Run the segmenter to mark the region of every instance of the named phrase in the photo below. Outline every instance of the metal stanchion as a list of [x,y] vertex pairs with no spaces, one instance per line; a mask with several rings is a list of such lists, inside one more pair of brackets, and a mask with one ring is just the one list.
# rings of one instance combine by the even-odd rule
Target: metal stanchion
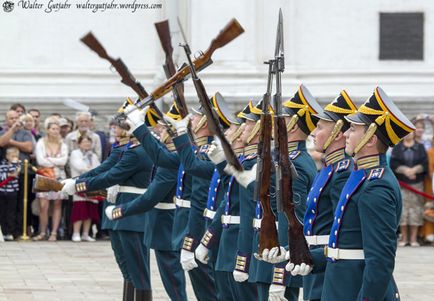
[[23,205],[23,232],[21,238],[20,236],[20,240],[24,240],[25,241],[30,239],[27,235],[27,216],[28,196],[28,172],[29,162],[26,158],[24,161],[24,182]]

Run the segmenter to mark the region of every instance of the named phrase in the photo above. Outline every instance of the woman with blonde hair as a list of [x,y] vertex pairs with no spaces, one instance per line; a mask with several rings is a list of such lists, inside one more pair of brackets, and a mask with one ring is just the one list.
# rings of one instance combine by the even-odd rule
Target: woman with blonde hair
[[[52,169],[56,180],[62,180],[66,178],[65,170],[64,168],[68,158],[68,150],[67,145],[61,140],[60,132],[59,119],[56,117],[49,117],[44,121],[46,136],[37,141],[35,152],[37,163],[40,168],[47,168]],[[51,232],[48,241],[57,241],[57,232],[61,217],[62,199],[68,199],[65,195],[60,192],[51,191],[38,193],[36,196],[40,203],[39,224],[39,234],[32,239],[36,241],[45,239],[48,221],[48,211],[51,199],[53,202],[53,208]]]

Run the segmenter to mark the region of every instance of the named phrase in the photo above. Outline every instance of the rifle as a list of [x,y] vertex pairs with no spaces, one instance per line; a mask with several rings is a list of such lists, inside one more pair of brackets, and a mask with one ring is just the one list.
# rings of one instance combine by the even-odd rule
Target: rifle
[[192,61],[190,56],[191,54],[190,48],[186,40],[186,38],[181,26],[179,19],[178,20],[180,30],[184,40],[185,45],[179,45],[184,48],[189,65],[192,78],[200,103],[203,109],[207,119],[208,127],[213,135],[217,136],[219,138],[227,160],[229,164],[233,165],[237,170],[242,171],[243,169],[236,155],[225,136],[215,111],[211,106],[206,90],[202,82],[198,76],[196,72],[196,68]]
[[[113,57],[109,56],[106,50],[93,34],[92,32],[88,32],[85,36],[81,38],[81,41],[92,50],[98,54],[102,58],[108,61],[115,69],[121,77],[121,82],[135,91],[139,98],[139,100],[148,97],[149,95],[140,82],[136,80],[136,79],[125,64],[120,58],[114,59]],[[126,118],[124,110],[129,103],[125,102],[124,103],[119,110],[115,118],[121,121]],[[163,115],[157,106],[152,102],[149,107],[154,110],[158,114],[160,119],[164,122]],[[168,125],[168,131],[171,136],[173,136],[173,133]]]
[[[224,46],[240,35],[244,30],[236,19],[232,19],[220,32],[217,37],[212,40],[208,49],[197,57],[192,64],[193,64],[196,71],[201,71],[212,63],[212,54],[218,49]],[[138,108],[142,108],[150,104],[156,100],[162,97],[166,94],[171,91],[173,86],[178,83],[183,81],[191,72],[191,68],[187,65],[185,65],[173,75],[165,82],[159,86],[147,97],[143,99],[137,100],[135,104]]]
[[276,85],[276,92],[274,96],[274,106],[275,110],[274,127],[275,147],[274,154],[276,177],[276,196],[277,208],[279,212],[283,211],[288,221],[288,236],[290,255],[290,261],[295,264],[299,264],[304,263],[312,265],[312,260],[307,243],[304,236],[303,227],[298,220],[295,213],[295,206],[293,200],[293,174],[296,178],[297,173],[293,164],[289,159],[287,131],[287,127],[285,119],[282,113],[281,86],[281,74],[284,70],[284,52],[283,29],[283,21],[282,12],[280,8],[279,14],[279,18],[277,31],[274,67],[275,65]]
[[279,246],[278,236],[275,216],[271,208],[270,197],[271,172],[272,168],[271,163],[271,155],[272,117],[269,111],[272,86],[273,71],[274,65],[274,60],[270,60],[264,63],[269,65],[267,85],[267,90],[263,97],[262,104],[262,113],[260,121],[260,130],[258,148],[258,152],[256,182],[254,193],[254,200],[259,200],[261,204],[262,210],[261,230],[259,236],[259,245],[258,256],[260,257],[264,249],[269,249]]
[[[162,46],[163,50],[165,54],[165,63],[163,66],[167,79],[168,79],[176,73],[176,69],[173,60],[173,48],[171,42],[169,24],[168,19],[154,24]],[[184,90],[183,83],[179,82],[173,86],[173,92],[176,105],[182,118],[186,117],[188,114],[188,110],[184,96]]]
[[[64,185],[60,182],[51,178],[40,175],[37,174],[33,182],[33,187],[32,191],[35,192],[42,192],[57,191],[55,192],[61,191]],[[107,194],[106,190],[98,190],[94,191],[89,191],[85,193],[80,193],[81,196],[89,198],[101,200],[106,198]]]
[[[171,42],[169,24],[168,19],[154,24],[162,46],[163,50],[165,54],[165,64],[162,66],[168,79],[176,73],[176,69],[173,60],[173,48]],[[184,96],[184,87],[183,82],[179,82],[174,85],[172,90],[174,97],[175,103],[182,118],[185,118],[188,114],[188,108]],[[190,126],[187,127],[187,132],[192,142],[194,141],[194,137]]]

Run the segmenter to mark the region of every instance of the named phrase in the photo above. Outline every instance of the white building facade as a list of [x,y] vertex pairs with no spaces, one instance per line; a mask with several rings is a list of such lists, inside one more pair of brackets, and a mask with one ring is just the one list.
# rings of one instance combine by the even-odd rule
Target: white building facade
[[[141,0],[64,0],[60,2],[71,6],[57,11],[53,8],[56,1],[43,0],[26,2],[13,0],[14,8],[10,13],[0,10],[0,111],[1,115],[14,102],[38,108],[45,114],[53,112],[72,114],[73,110],[61,104],[64,99],[74,99],[87,105],[102,116],[110,116],[127,96],[136,96],[129,88],[120,83],[118,75],[110,69],[108,63],[98,57],[78,40],[90,29],[106,48],[111,56],[121,57],[149,93],[165,79],[162,67],[164,56],[153,24],[167,18],[170,22],[175,58],[178,64],[185,62],[185,55],[178,45],[180,38],[176,18],[179,17],[187,34],[192,51],[205,50],[212,40],[231,18],[236,17],[245,30],[242,35],[213,55],[213,64],[200,73],[208,92],[212,94],[218,91],[236,108],[240,108],[251,99],[260,99],[266,88],[267,66],[262,63],[273,57],[277,22],[278,8],[282,7],[284,18],[285,52],[286,68],[282,79],[284,99],[295,93],[298,85],[304,83],[321,102],[329,101],[338,95],[343,88],[359,104],[370,95],[378,84],[411,116],[421,112],[434,114],[434,0],[367,0],[363,1],[351,0],[284,0],[280,1],[224,0],[216,1],[185,0],[181,1]],[[149,9],[99,9],[93,13],[91,4],[148,4]],[[197,104],[192,82],[187,80],[185,93],[189,102]],[[392,24],[402,24],[400,17],[410,24],[402,30]],[[407,49],[410,51],[395,55],[393,49]],[[77,3],[88,4],[88,8],[77,8]],[[30,4],[41,4],[36,8],[29,8]],[[397,19],[386,19],[396,13]],[[162,101],[170,102],[169,94]]]

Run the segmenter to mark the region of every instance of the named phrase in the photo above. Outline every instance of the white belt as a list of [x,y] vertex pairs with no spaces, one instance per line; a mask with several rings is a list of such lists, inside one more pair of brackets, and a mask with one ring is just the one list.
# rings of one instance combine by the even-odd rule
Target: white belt
[[176,209],[176,205],[173,203],[167,203],[159,202],[161,203],[157,203],[154,207],[154,208],[164,210],[171,210]]
[[222,224],[240,224],[240,216],[224,215],[223,216],[222,214],[221,219]]
[[310,236],[305,236],[307,242],[310,246],[323,245],[327,245],[329,241],[329,235],[314,235]]
[[176,206],[184,208],[190,208],[191,206],[191,202],[188,200],[181,199],[176,197],[174,197],[174,202]]
[[203,213],[203,216],[209,218],[209,219],[213,219],[215,215],[216,212],[211,210],[207,208],[206,207]]
[[125,193],[140,194],[144,194],[147,190],[147,188],[140,188],[132,186],[120,186],[119,189],[119,193]]
[[363,260],[364,258],[364,254],[363,249],[349,249],[329,248],[327,245],[324,249],[324,252],[325,256],[335,260],[345,259],[348,260]]
[[[257,229],[260,229],[261,227],[261,223],[262,219],[254,218],[253,221],[253,227]],[[276,229],[278,229],[278,223],[276,220]]]

